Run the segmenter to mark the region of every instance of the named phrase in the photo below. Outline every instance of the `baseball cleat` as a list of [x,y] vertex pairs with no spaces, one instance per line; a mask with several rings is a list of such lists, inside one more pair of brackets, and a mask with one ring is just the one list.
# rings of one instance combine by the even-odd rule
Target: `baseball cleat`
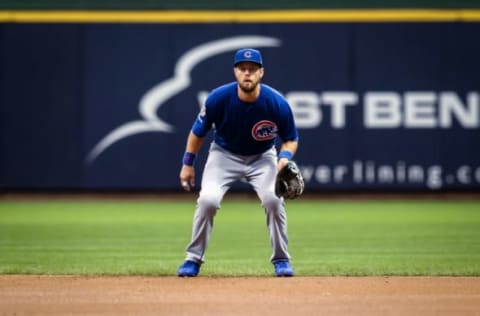
[[276,276],[281,277],[290,277],[294,275],[294,273],[293,269],[290,264],[289,261],[278,261],[273,263],[275,268],[275,272]]
[[200,264],[196,262],[188,260],[186,260],[179,268],[176,274],[180,277],[194,277],[198,275],[200,268]]

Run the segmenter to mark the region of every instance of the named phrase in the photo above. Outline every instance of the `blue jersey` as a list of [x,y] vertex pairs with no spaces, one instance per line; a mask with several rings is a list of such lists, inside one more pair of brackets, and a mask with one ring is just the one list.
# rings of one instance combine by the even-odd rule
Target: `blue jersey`
[[252,155],[262,153],[274,146],[277,136],[283,141],[298,141],[298,134],[290,107],[287,102],[277,91],[265,84],[261,84],[259,97],[253,102],[244,102],[239,99],[237,92],[237,81],[222,86],[212,91],[207,98],[204,107],[193,124],[192,131],[197,137],[205,137],[214,124],[215,128],[214,142],[231,152],[242,155]]

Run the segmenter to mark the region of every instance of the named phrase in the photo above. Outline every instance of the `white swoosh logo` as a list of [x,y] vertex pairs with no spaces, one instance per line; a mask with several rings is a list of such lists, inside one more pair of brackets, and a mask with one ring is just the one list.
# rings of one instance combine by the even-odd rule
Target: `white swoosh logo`
[[144,120],[139,120],[128,122],[118,127],[105,136],[91,151],[86,158],[87,162],[91,163],[109,147],[120,140],[133,135],[148,132],[174,132],[174,127],[160,119],[157,115],[158,109],[168,100],[191,85],[191,80],[190,73],[195,66],[204,60],[219,54],[247,47],[276,47],[280,46],[280,40],[275,38],[262,36],[237,36],[209,42],[195,47],[188,51],[180,57],[175,66],[174,77],[168,79],[162,82],[148,90],[141,99],[139,105],[139,111]]

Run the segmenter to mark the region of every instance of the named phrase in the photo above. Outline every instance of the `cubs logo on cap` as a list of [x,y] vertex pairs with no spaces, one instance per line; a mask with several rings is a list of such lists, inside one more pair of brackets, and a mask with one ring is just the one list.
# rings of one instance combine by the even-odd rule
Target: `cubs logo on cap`
[[234,59],[234,66],[241,62],[251,62],[259,64],[262,68],[263,64],[262,57],[260,51],[259,51],[255,49],[248,48],[244,48],[246,49],[241,49],[236,52]]

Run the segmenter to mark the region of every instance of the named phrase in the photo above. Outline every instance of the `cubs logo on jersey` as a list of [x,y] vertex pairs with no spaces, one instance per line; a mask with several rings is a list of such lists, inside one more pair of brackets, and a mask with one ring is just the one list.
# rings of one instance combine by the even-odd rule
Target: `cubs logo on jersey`
[[277,135],[278,130],[277,126],[274,122],[266,120],[263,120],[258,122],[253,126],[252,131],[252,136],[255,140],[260,141],[270,140],[275,138]]

